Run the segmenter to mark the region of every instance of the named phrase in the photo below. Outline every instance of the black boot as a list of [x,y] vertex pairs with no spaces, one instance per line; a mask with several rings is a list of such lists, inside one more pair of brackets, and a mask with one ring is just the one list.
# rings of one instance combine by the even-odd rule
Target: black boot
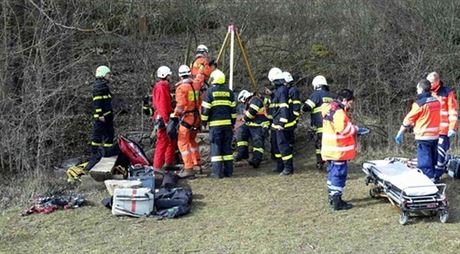
[[288,176],[293,174],[293,170],[288,170],[284,169],[280,174],[280,176]]
[[343,210],[347,210],[352,208],[352,204],[346,202],[341,199],[341,196],[337,195],[335,195],[331,197],[331,204],[332,208],[334,211]]
[[250,165],[254,168],[259,168],[260,164],[260,162],[256,162],[252,160],[250,160],[248,161],[249,165]]

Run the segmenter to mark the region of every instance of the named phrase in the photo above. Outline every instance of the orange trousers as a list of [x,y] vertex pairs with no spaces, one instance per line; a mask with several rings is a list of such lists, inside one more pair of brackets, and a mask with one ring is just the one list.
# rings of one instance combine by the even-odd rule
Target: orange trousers
[[197,131],[193,131],[181,125],[178,132],[178,147],[182,157],[184,164],[184,169],[191,169],[195,166],[200,166],[200,159],[199,146],[196,141]]

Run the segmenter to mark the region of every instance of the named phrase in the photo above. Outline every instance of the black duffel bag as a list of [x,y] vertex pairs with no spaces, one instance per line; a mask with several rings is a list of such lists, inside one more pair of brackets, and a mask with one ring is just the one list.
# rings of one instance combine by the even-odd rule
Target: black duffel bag
[[192,197],[193,195],[191,190],[187,188],[176,188],[170,189],[162,188],[155,192],[155,200],[154,202],[156,210],[156,215],[162,218],[176,218],[183,215],[188,214],[191,210]]

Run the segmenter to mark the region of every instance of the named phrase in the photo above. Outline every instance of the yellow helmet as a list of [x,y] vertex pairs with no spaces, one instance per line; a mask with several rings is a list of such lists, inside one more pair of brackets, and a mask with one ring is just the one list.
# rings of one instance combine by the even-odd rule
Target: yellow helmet
[[221,71],[217,69],[213,71],[210,76],[210,84],[225,84],[225,74]]

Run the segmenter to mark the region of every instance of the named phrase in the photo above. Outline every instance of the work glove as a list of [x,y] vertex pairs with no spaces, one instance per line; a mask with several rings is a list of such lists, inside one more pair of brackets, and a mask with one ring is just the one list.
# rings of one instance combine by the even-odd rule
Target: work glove
[[403,139],[403,133],[398,133],[395,138],[396,145],[397,143],[398,145],[402,143]]
[[455,137],[456,135],[456,131],[454,130],[449,130],[448,133],[448,137],[451,138]]
[[175,117],[172,118],[171,117],[166,128],[166,131],[168,136],[170,140],[176,140],[178,135],[179,118]]
[[357,126],[357,135],[362,136],[360,135],[364,135],[370,133],[370,129],[366,128],[360,127]]

